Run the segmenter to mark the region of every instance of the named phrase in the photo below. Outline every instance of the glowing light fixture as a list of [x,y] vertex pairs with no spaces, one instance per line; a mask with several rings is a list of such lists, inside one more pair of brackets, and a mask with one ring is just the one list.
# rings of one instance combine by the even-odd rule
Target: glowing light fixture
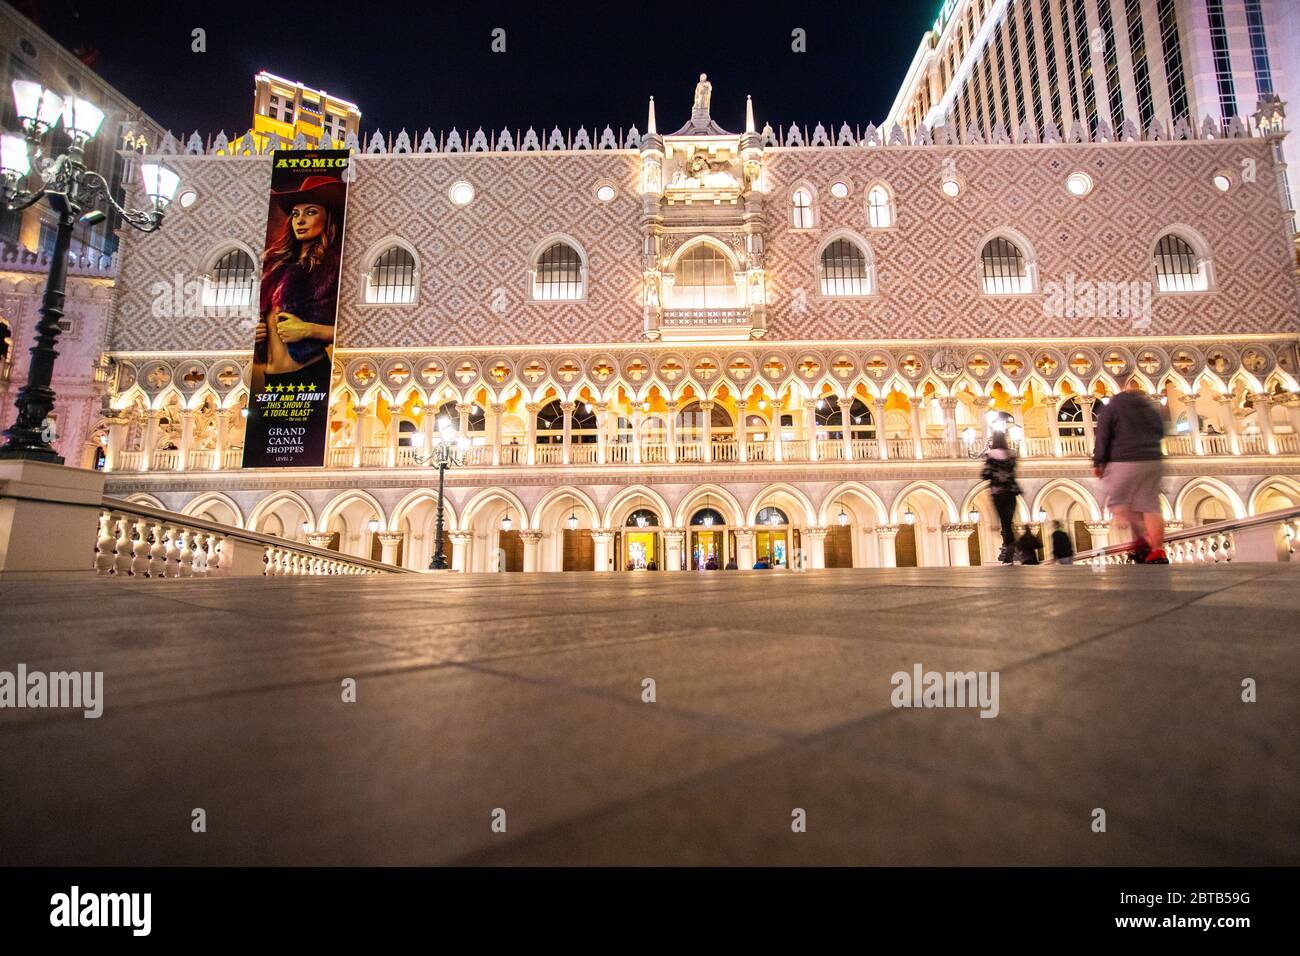
[[849,515],[845,512],[842,501],[840,503],[840,510],[837,518],[838,522],[841,527],[847,526],[849,522]]
[[573,501],[571,498],[571,513],[567,520],[568,529],[571,531],[576,531],[578,524],[578,519],[575,510]]
[[377,533],[381,524],[377,518],[373,518],[368,521],[368,528],[371,533]]
[[512,525],[512,519],[508,508],[501,521],[501,530],[504,532],[510,532]]
[[968,514],[968,519],[971,524],[978,524],[980,519],[980,511],[973,509]]
[[902,518],[903,522],[907,525],[911,526],[915,524],[916,516],[910,507],[910,501],[906,505],[906,510]]

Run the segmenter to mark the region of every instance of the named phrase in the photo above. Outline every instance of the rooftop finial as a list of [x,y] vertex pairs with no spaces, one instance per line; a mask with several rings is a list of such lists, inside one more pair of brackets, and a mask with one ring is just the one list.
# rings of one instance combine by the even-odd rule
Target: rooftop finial
[[647,134],[657,134],[655,111],[654,97],[650,96],[648,109],[647,130]]
[[753,112],[752,97],[747,94],[746,113],[746,122],[745,133],[751,133],[756,132]]

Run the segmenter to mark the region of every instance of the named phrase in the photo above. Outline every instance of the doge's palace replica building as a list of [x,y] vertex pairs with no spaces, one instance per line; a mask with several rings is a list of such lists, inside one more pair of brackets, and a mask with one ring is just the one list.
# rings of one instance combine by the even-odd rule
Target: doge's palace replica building
[[271,160],[250,141],[164,139],[157,148],[182,175],[182,194],[158,235],[125,240],[103,352],[103,416],[84,434],[62,436],[64,455],[109,471],[108,493],[417,569],[431,560],[437,475],[421,456],[446,424],[471,440],[465,465],[448,471],[446,549],[458,571],[681,570],[769,560],[779,566],[962,565],[995,559],[996,517],[977,473],[990,428],[1006,428],[1021,452],[1022,521],[1062,520],[1079,548],[1106,543],[1109,523],[1089,461],[1098,406],[1136,374],[1168,414],[1165,503],[1170,521],[1187,526],[1300,503],[1300,305],[1278,145],[1285,134],[1282,103],[1266,101],[1252,123],[1151,123],[1149,128],[926,128],[757,126],[747,103],[743,132],[728,132],[712,117],[713,88],[701,76],[688,121],[673,133],[660,132],[652,99],[646,129],[348,137],[353,149],[325,468],[243,469],[240,462]]

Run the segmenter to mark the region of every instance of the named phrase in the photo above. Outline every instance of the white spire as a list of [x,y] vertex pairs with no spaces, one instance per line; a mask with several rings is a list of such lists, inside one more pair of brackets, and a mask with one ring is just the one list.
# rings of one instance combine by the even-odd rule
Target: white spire
[[752,103],[752,97],[747,94],[746,113],[746,122],[745,133],[756,133]]
[[653,96],[650,96],[649,103],[647,125],[647,134],[657,134],[654,101]]

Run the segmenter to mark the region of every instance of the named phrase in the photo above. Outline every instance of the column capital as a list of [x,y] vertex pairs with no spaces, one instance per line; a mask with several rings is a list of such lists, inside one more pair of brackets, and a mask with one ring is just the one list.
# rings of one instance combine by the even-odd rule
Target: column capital
[[542,407],[541,403],[535,402],[530,402],[525,404],[525,410],[531,415],[535,415]]
[[1060,396],[1050,394],[1046,394],[1041,397],[1040,402],[1045,405],[1050,406],[1055,406],[1059,404],[1060,400]]
[[828,526],[815,526],[811,527],[806,527],[802,529],[801,534],[816,539],[824,538],[829,533],[830,529]]
[[666,543],[670,541],[676,543],[680,543],[685,533],[685,528],[661,528]]
[[716,404],[715,400],[703,400],[699,402],[702,412],[708,412],[712,411]]
[[588,530],[594,540],[608,543],[612,541],[616,533],[615,529],[597,528],[593,528]]
[[1026,398],[1023,396],[1014,396],[1009,399],[1009,403],[1012,407],[1021,408],[1026,404]]
[[976,525],[968,523],[944,523],[941,527],[942,532],[947,539],[960,540],[968,538],[976,529]]
[[609,410],[610,403],[607,401],[599,401],[591,403],[594,411],[598,413],[603,413]]
[[986,395],[976,395],[973,400],[973,404],[978,408],[987,408],[992,402],[991,397]]
[[748,407],[748,403],[747,399],[741,398],[736,401],[736,406],[737,410],[742,412],[746,411]]
[[535,529],[523,529],[518,532],[521,539],[526,543],[539,541],[543,536],[543,532]]
[[329,532],[306,532],[306,538],[308,543],[314,546],[322,548],[327,548],[328,544],[333,538],[333,534]]
[[1273,395],[1263,392],[1249,393],[1256,406],[1270,407],[1273,403]]
[[404,406],[397,404],[391,404],[387,406],[391,416],[399,414],[403,411]]
[[1110,525],[1110,521],[1086,521],[1085,528],[1092,534],[1103,534],[1109,531]]
[[377,534],[381,542],[387,544],[399,543],[405,538],[405,531],[379,531]]
[[738,540],[743,539],[752,539],[756,529],[743,526],[733,529],[734,533]]
[[925,397],[923,396],[908,396],[908,402],[911,409],[916,410],[922,408],[925,403]]
[[1184,522],[1180,521],[1169,520],[1165,522],[1165,529],[1166,533],[1170,533],[1180,531],[1184,529]]
[[455,406],[456,411],[462,414],[472,412],[474,405],[473,403],[461,403],[457,402]]
[[496,416],[504,413],[506,409],[505,403],[491,403],[490,408]]
[[1098,400],[1097,396],[1089,394],[1090,395],[1083,395],[1075,396],[1076,400],[1085,408],[1091,408]]
[[951,412],[955,410],[959,399],[955,396],[942,396],[938,399],[942,411],[947,412]]
[[[678,408],[680,403],[678,399],[669,399],[664,402],[666,410],[670,412],[674,411]],[[702,407],[703,403],[701,403]]]
[[1195,405],[1198,399],[1198,395],[1184,395],[1179,398],[1179,400],[1182,404],[1188,407],[1191,407]]
[[475,533],[471,530],[454,530],[446,532],[448,536],[453,542],[468,543],[472,541]]
[[897,525],[878,525],[873,529],[879,538],[886,539],[894,539],[901,528]]
[[563,412],[571,414],[576,409],[576,402],[572,401],[562,401],[559,406]]

